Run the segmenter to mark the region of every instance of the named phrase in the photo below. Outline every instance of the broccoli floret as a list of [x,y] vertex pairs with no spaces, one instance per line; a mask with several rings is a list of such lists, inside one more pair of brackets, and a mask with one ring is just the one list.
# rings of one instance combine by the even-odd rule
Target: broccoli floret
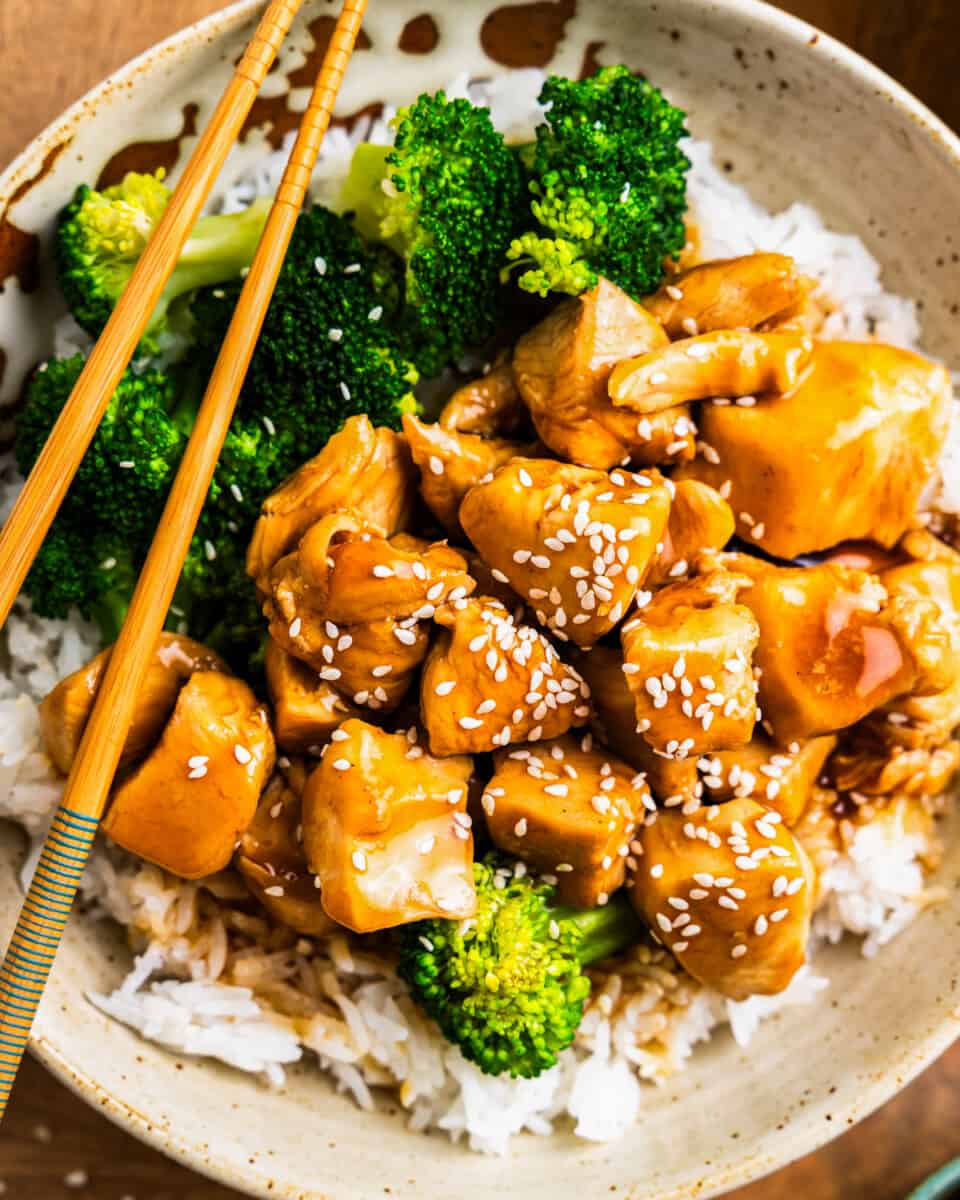
[[42,617],[63,618],[75,607],[84,617],[98,624],[104,643],[115,641],[125,616],[136,580],[131,552],[118,536],[110,531],[75,524],[58,514],[33,563],[24,586],[34,611]]
[[658,89],[623,66],[612,66],[581,82],[550,76],[538,97],[546,109],[545,122],[537,129],[536,142],[521,151],[520,158],[527,172],[532,214],[538,226],[515,239],[508,249],[505,277],[520,267],[519,287],[546,296],[550,291],[577,295],[606,276],[636,298],[656,290],[664,275],[664,259],[677,255],[685,244],[686,174],[690,164],[679,145],[686,134],[684,113],[669,103]]
[[[98,191],[83,184],[61,215],[56,238],[56,251],[60,281],[71,312],[79,324],[95,337],[101,332],[166,208],[171,194],[160,171],[155,175],[128,173],[120,184]],[[167,327],[171,306],[177,299],[202,287],[233,279],[250,264],[269,210],[269,201],[260,200],[238,214],[203,217],[197,222],[146,329],[141,348],[147,353],[157,350],[159,336]]]
[[[414,366],[403,358],[385,317],[385,305],[395,284],[393,256],[369,252],[349,221],[319,206],[300,216],[239,400],[238,412],[244,422],[218,467],[218,484],[228,490],[233,483],[259,505],[265,476],[269,475],[273,486],[323,446],[350,415],[366,412],[374,424],[399,428],[403,412],[415,409],[412,388],[418,377]],[[239,284],[200,292],[192,305],[199,348],[212,358],[220,348],[239,292]]]
[[489,111],[462,99],[448,100],[442,91],[434,95],[424,95],[394,118],[395,146],[361,145],[356,151],[341,199],[343,209],[356,212],[358,229],[366,236],[384,242],[400,255],[404,264],[404,293],[399,318],[400,340],[421,371],[431,376],[461,358],[466,349],[479,345],[495,330],[499,316],[500,267],[516,226],[524,195],[518,160],[491,123]]
[[[136,570],[159,516],[187,439],[170,416],[177,390],[171,378],[159,371],[126,372],[117,388],[25,584],[35,610],[44,616],[65,617],[72,607],[99,623],[105,638],[116,637],[135,582]],[[44,364],[31,378],[16,422],[14,448],[18,467],[25,476],[32,468],[84,366],[82,355]]]
[[[77,519],[92,514],[122,535],[142,530],[145,521],[158,516],[185,444],[184,435],[169,415],[177,392],[171,379],[161,372],[150,370],[139,373],[127,371],[110,401],[98,429],[72,483],[63,515]],[[19,468],[24,475],[31,470],[82,371],[85,358],[77,355],[45,364],[32,376],[16,425],[15,452]]]
[[474,864],[477,899],[477,916],[465,922],[438,920],[414,923],[402,930],[399,970],[416,1000],[437,1023],[444,1035],[486,1073],[532,1078],[556,1064],[558,1054],[572,1043],[591,986],[581,967],[617,952],[638,939],[642,928],[627,899],[618,896],[607,906],[585,911],[552,907],[553,887],[503,865],[494,855]]

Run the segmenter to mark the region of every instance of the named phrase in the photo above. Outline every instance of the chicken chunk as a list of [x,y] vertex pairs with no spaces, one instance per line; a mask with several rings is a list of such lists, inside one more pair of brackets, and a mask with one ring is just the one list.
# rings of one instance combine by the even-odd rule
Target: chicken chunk
[[264,792],[253,820],[241,839],[235,862],[251,893],[276,920],[307,936],[322,936],[338,928],[324,911],[316,878],[309,872],[302,844],[301,811],[306,772],[302,764],[296,764],[275,775]]
[[296,551],[278,562],[270,575],[270,594],[264,606],[272,636],[288,654],[305,662],[354,703],[389,710],[399,705],[425,656],[429,639],[429,621],[437,605],[452,597],[463,598],[476,587],[463,557],[443,544],[429,544],[401,534],[388,541],[371,534],[351,513],[336,513],[312,526]]
[[388,540],[379,536],[350,512],[337,512],[314,524],[301,540],[296,551],[280,560],[270,574],[269,586],[274,606],[291,623],[298,614],[348,624],[413,616],[451,597],[467,596],[473,587],[463,556],[443,543],[430,543],[402,534]]
[[437,519],[456,537],[461,532],[458,514],[463,497],[479,481],[515,457],[528,454],[531,447],[494,437],[488,438],[446,430],[438,424],[428,424],[407,413],[403,418],[404,429],[414,462],[420,472],[420,491],[427,506]]
[[771,393],[780,396],[797,386],[811,360],[814,344],[808,336],[793,334],[766,334],[735,330],[724,330],[685,339],[619,363],[610,375],[608,387],[614,405],[640,415],[648,415],[680,404],[713,398],[754,397]]
[[494,845],[532,865],[537,871],[556,875],[560,902],[579,907],[602,907],[623,884],[630,844],[642,813],[655,807],[642,777],[601,748],[592,748],[590,738],[583,740],[569,735],[497,755],[494,774],[483,792],[482,803]]
[[685,576],[694,560],[706,550],[722,549],[734,535],[736,521],[730,506],[714,489],[695,480],[682,480],[675,485],[675,492],[661,549],[646,581],[648,586],[656,587]]
[[[529,408],[540,439],[555,453],[583,466],[608,469],[629,460],[638,466],[670,461],[683,461],[692,456],[694,427],[688,409],[677,405],[665,420],[638,423],[635,417],[617,412],[607,393],[609,376],[617,363],[667,346],[666,334],[656,320],[617,286],[602,279],[595,288],[575,299],[561,302],[543,321],[519,340],[514,355],[514,372],[520,393]],[[681,433],[676,433],[677,422],[682,422]]]
[[704,807],[689,816],[675,810],[663,811],[637,835],[643,850],[630,887],[634,906],[652,930],[692,976],[735,1001],[784,991],[805,961],[816,883],[813,868],[804,850],[776,813],[753,799],[735,799],[726,804]]
[[428,655],[421,682],[421,711],[433,754],[443,755],[484,752],[522,741],[556,737],[590,719],[589,690],[577,671],[563,663],[546,637],[536,629],[516,622],[500,603],[484,596],[451,604],[437,611],[435,622],[444,628]]
[[[227,671],[226,665],[220,657],[203,645],[185,636],[164,632],[161,636],[140,692],[132,723],[124,745],[119,764],[123,770],[143,757],[160,737],[164,725],[172,712],[182,684],[196,671]],[[106,670],[112,647],[100,653],[84,666],[59,682],[39,705],[40,733],[47,753],[58,770],[66,775],[70,771]]]
[[837,744],[836,736],[816,737],[802,743],[793,742],[788,750],[780,749],[763,734],[757,734],[748,745],[734,750],[721,751],[700,760],[698,766],[703,781],[705,798],[712,802],[722,802],[737,798],[755,798],[780,815],[787,826],[792,827],[799,820],[822,773],[825,763]]
[[865,733],[861,736],[855,735],[831,758],[829,773],[832,784],[842,792],[854,792],[869,796],[891,795],[895,793],[913,796],[939,796],[947,790],[960,765],[960,742],[949,740],[942,745],[922,748],[888,747]]
[[318,876],[323,907],[331,918],[359,933],[371,932],[428,918],[466,919],[475,911],[472,823],[465,808],[473,761],[468,757],[432,758],[401,733],[391,734],[358,720],[348,720],[336,733],[318,768],[310,776],[303,797],[303,836],[309,867]]
[[952,667],[944,660],[950,638],[932,601],[903,596],[890,598],[877,577],[854,569],[826,564],[808,568],[763,568],[741,599],[754,613],[762,633],[755,658],[760,669],[759,694],[764,717],[777,740],[784,744],[849,727],[890,699],[914,691],[929,695],[950,682]]
[[274,766],[275,746],[267,712],[244,682],[220,672],[197,671],[184,684],[158,745],[114,793],[103,823],[104,832],[119,846],[185,879],[197,879],[223,869],[231,860],[235,847],[253,819],[261,793]]
[[723,330],[753,330],[802,304],[813,287],[813,281],[801,274],[792,258],[778,253],[756,253],[739,257],[701,263],[669,279],[655,295],[644,300],[644,306],[662,325],[672,340]]
[[500,358],[484,376],[461,387],[450,397],[439,416],[439,425],[447,431],[491,437],[511,437],[525,434],[529,427],[529,416],[516,384],[512,367],[507,358]]
[[741,746],[750,741],[757,718],[753,657],[760,631],[750,609],[738,601],[738,593],[750,580],[718,570],[662,589],[622,630],[623,669],[634,698],[638,728],[655,752],[677,758]]
[[825,342],[817,344],[807,375],[790,393],[768,398],[750,407],[705,405],[700,418],[701,437],[712,449],[712,462],[700,459],[682,469],[682,475],[725,489],[738,521],[739,536],[760,544],[767,553],[787,559],[856,539],[869,539],[889,548],[915,520],[919,497],[933,474],[945,440],[952,393],[946,370],[906,350],[874,343]]
[[267,685],[273,709],[273,725],[278,746],[289,753],[315,752],[328,742],[330,735],[347,717],[357,715],[357,711],[335,688],[308,665],[289,654],[271,637],[267,642],[264,664]]
[[655,798],[662,803],[695,803],[704,790],[699,782],[695,757],[667,758],[654,752],[638,729],[634,698],[623,670],[623,659],[620,650],[600,645],[585,651],[576,651],[572,657],[574,664],[589,686],[594,716],[592,727],[600,743],[607,747],[636,770],[642,772]]
[[311,525],[330,512],[347,507],[387,537],[407,527],[415,493],[416,476],[404,438],[388,428],[375,428],[364,414],[349,418],[341,431],[330,438],[322,452],[307,462],[264,502],[247,554],[247,572],[254,580],[262,581],[277,561],[295,547]]
[[492,480],[470,489],[460,509],[462,527],[487,563],[504,575],[512,588],[531,603],[539,621],[561,638],[588,647],[618,624],[630,607],[656,553],[665,528],[670,506],[670,487],[656,472],[633,476],[617,469],[610,474],[546,460],[516,459],[498,471]]

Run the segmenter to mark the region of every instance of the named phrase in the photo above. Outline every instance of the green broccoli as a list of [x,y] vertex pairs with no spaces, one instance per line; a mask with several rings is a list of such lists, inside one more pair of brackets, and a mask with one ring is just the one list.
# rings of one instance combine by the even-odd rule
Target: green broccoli
[[116,533],[104,528],[92,528],[86,524],[58,515],[32,565],[25,584],[34,612],[43,617],[64,618],[74,607],[86,618],[97,624],[105,644],[115,640],[125,617],[136,579],[136,570],[130,549]]
[[[108,405],[98,429],[72,483],[63,515],[81,518],[94,512],[108,527],[123,535],[139,532],[146,520],[158,517],[185,444],[185,437],[170,414],[176,400],[176,387],[170,377],[153,369],[142,373],[126,372]],[[22,474],[30,472],[83,368],[85,359],[79,355],[42,364],[29,382],[24,404],[16,420],[15,453]]]
[[[259,462],[265,455],[271,479],[278,481],[319,450],[350,415],[366,412],[374,424],[399,428],[402,414],[417,407],[411,391],[418,378],[415,368],[405,360],[388,325],[385,306],[397,281],[391,274],[392,259],[368,250],[348,220],[318,206],[300,216],[237,406],[245,433],[224,452],[215,485],[231,492],[233,484],[259,504],[267,469]],[[199,292],[192,305],[199,354],[213,358],[220,349],[239,291],[239,284]]]
[[342,209],[355,212],[359,232],[394,249],[404,262],[403,302],[397,319],[402,344],[421,371],[432,376],[486,339],[496,327],[500,313],[500,267],[517,225],[524,195],[518,161],[491,123],[489,111],[464,99],[447,100],[443,92],[422,96],[394,118],[395,142],[393,148],[364,144],[357,148],[340,201]]
[[[60,216],[56,239],[56,252],[60,282],[70,310],[78,323],[94,337],[101,332],[166,208],[171,194],[160,171],[156,175],[128,173],[120,184],[98,191],[83,184]],[[167,329],[172,304],[178,299],[202,287],[234,279],[251,262],[269,210],[269,200],[259,200],[241,213],[203,217],[196,223],[150,321],[141,346],[145,353],[157,351],[159,335]]]
[[478,903],[476,917],[464,922],[440,920],[413,923],[402,930],[399,970],[416,1000],[437,1023],[444,1035],[487,1074],[509,1073],[512,1077],[534,1077],[556,1064],[558,1054],[573,1042],[591,986],[581,966],[610,956],[640,938],[642,926],[625,897],[615,897],[609,905],[587,911],[552,907],[553,887],[504,865],[495,855],[473,865]]
[[[396,290],[396,259],[389,251],[368,251],[347,220],[320,208],[301,216],[184,567],[170,616],[171,625],[185,624],[194,636],[211,642],[239,667],[257,652],[263,630],[255,590],[245,571],[245,551],[264,498],[307,458],[319,451],[350,414],[367,412],[373,422],[399,428],[402,412],[416,407],[411,391],[417,371],[401,356],[380,310]],[[105,640],[116,635],[192,426],[204,386],[230,320],[240,286],[238,282],[198,292],[194,302],[197,342],[189,361],[168,371],[127,372],[81,465],[26,588],[41,615],[65,617],[72,606],[100,621]],[[33,377],[16,429],[17,460],[23,473],[29,471],[82,369],[83,358],[46,363]]]
[[686,173],[690,164],[679,145],[686,134],[684,113],[670,104],[658,89],[623,66],[611,66],[580,82],[554,76],[547,80],[538,99],[547,108],[545,122],[537,128],[536,142],[522,149],[519,156],[527,173],[532,213],[537,226],[513,240],[506,255],[509,264],[503,273],[505,279],[517,268],[520,288],[544,296],[553,291],[575,295],[593,286],[602,275],[638,298],[655,290],[663,279],[665,258],[678,255],[685,243]]

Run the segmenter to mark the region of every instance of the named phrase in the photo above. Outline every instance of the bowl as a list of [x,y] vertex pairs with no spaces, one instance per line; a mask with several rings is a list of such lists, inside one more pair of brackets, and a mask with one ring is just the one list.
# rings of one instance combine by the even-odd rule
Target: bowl
[[[589,1145],[566,1135],[520,1138],[507,1161],[474,1156],[443,1138],[410,1134],[398,1112],[361,1113],[310,1067],[291,1071],[286,1087],[270,1092],[239,1072],[163,1052],[107,1019],[83,999],[84,991],[114,988],[130,965],[120,932],[83,917],[71,922],[35,1027],[32,1051],[76,1092],[136,1135],[199,1171],[253,1195],[321,1200],[550,1195],[556,1200],[606,1194],[658,1200],[711,1196],[769,1172],[837,1135],[889,1098],[952,1042],[960,1028],[957,988],[960,838],[954,837],[938,878],[952,894],[870,961],[848,944],[826,953],[831,987],[816,1010],[791,1010],[763,1026],[748,1055],[723,1035],[698,1052],[687,1070],[648,1094],[638,1128],[618,1144]],[[476,77],[535,65],[574,75],[596,63],[623,61],[647,73],[686,107],[697,136],[712,138],[731,175],[772,208],[801,197],[820,208],[831,225],[861,235],[883,264],[888,287],[922,298],[926,349],[950,361],[958,306],[960,144],[930,113],[883,74],[811,27],[753,0],[579,0],[502,4],[494,0],[377,0],[337,107],[342,118],[433,88],[464,72]],[[52,221],[79,182],[115,180],[129,168],[178,167],[195,142],[262,5],[244,0],[156,47],[104,82],[36,139],[0,179],[0,417],[9,417],[26,371],[51,350],[49,324],[61,311],[48,254]],[[294,126],[336,9],[324,0],[310,2],[256,105],[233,166]],[[16,876],[24,845],[15,829],[0,828],[0,913],[8,934],[20,899]]]

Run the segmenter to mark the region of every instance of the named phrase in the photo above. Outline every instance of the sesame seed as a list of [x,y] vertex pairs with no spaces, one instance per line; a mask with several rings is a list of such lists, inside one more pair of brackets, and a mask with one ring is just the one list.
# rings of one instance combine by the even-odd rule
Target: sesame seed
[[89,1176],[86,1170],[78,1168],[67,1173],[64,1177],[63,1181],[66,1187],[72,1189],[80,1189],[86,1187],[89,1181]]
[[357,849],[353,851],[351,858],[354,868],[359,872],[365,872],[367,868],[367,860],[366,856],[362,850]]
[[428,463],[430,471],[435,475],[442,475],[445,469],[443,461],[437,455],[431,455]]
[[650,877],[656,879],[662,877],[664,870],[664,866],[661,864],[654,864],[650,870]]
[[719,906],[732,911],[737,911],[739,907],[737,903],[731,897],[724,895],[718,897],[717,902]]
[[250,762],[253,757],[249,749],[237,743],[233,749],[234,756],[237,762],[244,765]]
[[805,885],[805,878],[801,876],[791,881],[786,890],[786,894],[790,895],[794,895],[801,891]]
[[518,837],[523,837],[527,834],[528,824],[526,818],[520,818],[516,823],[514,827],[514,834]]
[[731,949],[730,956],[731,958],[738,959],[747,953],[747,946],[744,944],[738,944]]
[[317,273],[322,276],[326,274],[327,266],[326,260],[321,256],[317,256],[314,261],[314,267]]
[[778,923],[785,919],[789,914],[789,909],[783,908],[775,911],[770,914],[770,921],[774,923]]
[[458,722],[459,726],[465,730],[474,730],[479,728],[483,725],[483,721],[469,716],[460,717]]
[[660,928],[664,933],[668,933],[672,931],[672,923],[670,919],[662,913],[656,913],[656,920]]
[[378,578],[388,578],[393,577],[395,573],[392,568],[384,564],[375,564],[372,570],[372,574]]
[[526,487],[531,487],[533,483],[532,478],[529,473],[525,468],[520,468],[518,472],[518,477],[521,484]]
[[761,913],[756,919],[753,929],[756,936],[763,936],[767,931],[769,926],[766,916]]
[[532,551],[523,549],[513,552],[513,561],[519,565],[522,565],[529,561],[532,555]]
[[375,322],[380,320],[382,317],[384,309],[381,305],[376,305],[368,312],[368,320]]

